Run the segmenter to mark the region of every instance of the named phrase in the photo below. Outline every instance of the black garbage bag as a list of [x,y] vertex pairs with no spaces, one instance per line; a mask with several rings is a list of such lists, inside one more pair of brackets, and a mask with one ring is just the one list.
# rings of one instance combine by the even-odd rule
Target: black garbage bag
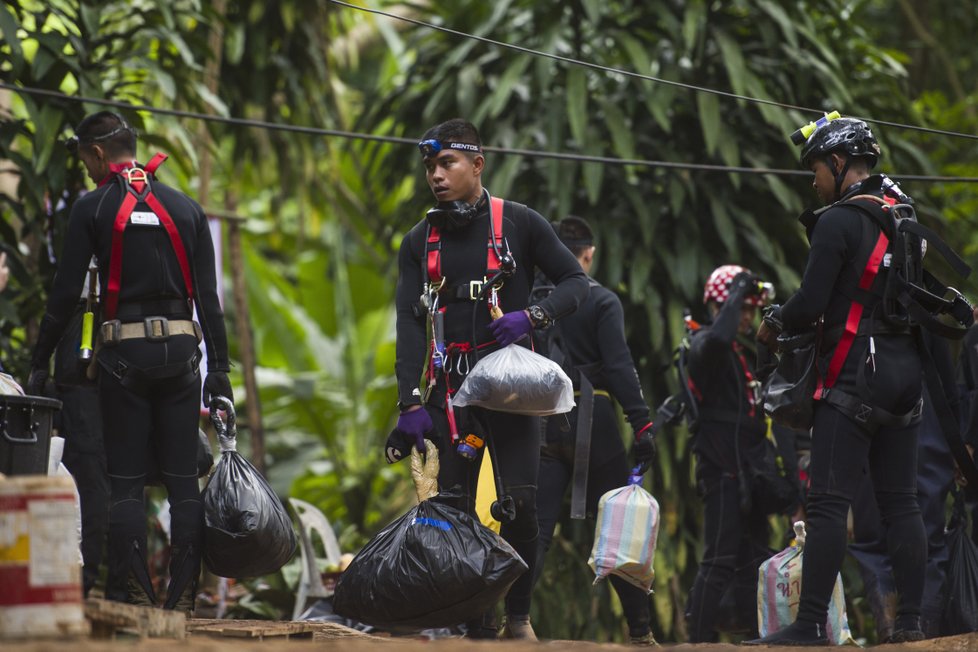
[[[209,570],[219,576],[233,578],[250,578],[273,573],[282,567],[295,553],[297,541],[290,517],[278,497],[255,467],[235,450],[234,412],[230,401],[222,397],[213,397],[211,404],[211,419],[217,429],[222,453],[203,492],[203,500],[205,521],[203,559]],[[228,417],[227,427],[221,420],[217,409],[226,410]]]
[[946,571],[945,590],[945,603],[941,627],[941,635],[945,636],[978,631],[978,548],[968,535],[965,502],[962,491],[957,491],[952,517],[946,534],[949,553]]
[[511,585],[528,567],[508,543],[473,517],[435,499],[424,501],[390,524],[364,547],[344,572],[336,586],[333,604],[336,614],[379,627],[420,629],[446,627],[479,617],[505,594]]
[[782,334],[778,339],[782,352],[776,369],[766,383],[764,405],[765,412],[777,423],[793,429],[806,430],[811,427],[814,409],[814,394],[818,380],[817,356],[820,344],[820,333],[814,329],[794,335]]

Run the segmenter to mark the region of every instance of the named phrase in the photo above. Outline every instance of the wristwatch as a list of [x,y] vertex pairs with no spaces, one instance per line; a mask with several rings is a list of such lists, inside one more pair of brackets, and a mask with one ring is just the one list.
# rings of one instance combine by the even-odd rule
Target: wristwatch
[[545,328],[551,325],[552,320],[542,307],[536,305],[532,305],[527,308],[527,310],[532,324],[535,329],[540,329]]

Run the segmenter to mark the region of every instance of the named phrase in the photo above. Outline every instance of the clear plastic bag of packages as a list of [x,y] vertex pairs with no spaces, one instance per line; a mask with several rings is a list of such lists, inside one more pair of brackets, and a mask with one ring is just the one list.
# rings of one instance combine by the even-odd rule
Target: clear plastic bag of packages
[[455,407],[476,406],[497,411],[536,416],[545,416],[569,412],[574,406],[573,387],[570,379],[560,366],[551,360],[517,344],[511,344],[482,358],[468,374],[452,401]]

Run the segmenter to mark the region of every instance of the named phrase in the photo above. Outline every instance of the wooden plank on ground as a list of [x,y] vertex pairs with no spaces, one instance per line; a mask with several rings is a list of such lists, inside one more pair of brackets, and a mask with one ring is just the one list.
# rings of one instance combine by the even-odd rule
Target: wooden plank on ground
[[283,637],[287,638],[298,637],[311,638],[319,623],[299,621],[236,620],[193,619],[187,622],[187,631],[193,634],[205,634],[214,636],[257,639],[262,640],[266,637]]
[[90,598],[85,601],[85,615],[92,625],[92,635],[96,638],[113,638],[116,633],[124,631],[133,633],[143,637],[157,637],[183,639],[186,635],[186,616],[181,612],[134,605],[119,602]]

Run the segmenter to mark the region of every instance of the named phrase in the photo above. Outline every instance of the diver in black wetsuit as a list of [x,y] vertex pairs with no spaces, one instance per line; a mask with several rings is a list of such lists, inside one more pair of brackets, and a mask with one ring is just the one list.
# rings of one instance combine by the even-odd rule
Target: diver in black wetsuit
[[[135,162],[136,133],[118,113],[100,112],[83,119],[68,146],[78,153],[97,189],[80,198],[71,209],[65,245],[33,355],[29,388],[41,388],[47,376],[49,360],[77,306],[88,265],[94,255],[98,262],[103,322],[98,355],[98,386],[111,495],[109,511],[107,599],[145,604],[156,603],[146,564],[146,520],[143,492],[149,461],[155,456],[168,496],[171,518],[170,582],[164,608],[192,611],[201,558],[203,515],[197,476],[198,421],[201,389],[199,340],[204,339],[208,353],[208,372],[202,388],[205,405],[213,394],[232,398],[225,326],[216,287],[215,256],[209,227],[202,208],[186,195],[157,181],[153,173],[165,157],[158,155],[143,167]],[[192,306],[196,305],[199,324],[192,320]]]
[[[801,216],[812,246],[800,290],[782,306],[767,313],[757,338],[772,346],[778,331],[797,332],[810,328],[821,317],[823,334],[819,365],[822,377],[815,403],[807,513],[808,534],[805,549],[801,599],[796,623],[750,644],[826,645],[825,626],[830,596],[846,550],[846,516],[864,471],[868,467],[882,518],[887,527],[887,545],[899,598],[895,624],[889,643],[923,639],[920,618],[927,548],[925,531],[916,497],[917,447],[922,381],[922,357],[910,328],[889,325],[879,317],[883,308],[880,298],[889,269],[882,264],[888,249],[879,224],[852,202],[864,202],[872,211],[881,203],[908,203],[909,199],[885,175],[870,175],[881,151],[869,127],[861,120],[842,118],[820,125],[803,145],[802,164],[814,173],[814,186],[825,208]],[[853,402],[872,411],[868,415],[852,409]]]
[[[537,551],[536,495],[540,445],[538,418],[471,407],[447,411],[446,390],[456,390],[479,356],[513,343],[529,346],[529,333],[573,312],[589,292],[586,275],[543,217],[522,204],[491,197],[480,181],[485,161],[478,132],[472,124],[456,118],[431,128],[419,143],[429,185],[439,204],[403,238],[399,254],[399,274],[396,292],[396,370],[401,415],[386,448],[388,463],[402,458],[413,444],[423,451],[425,434],[434,439],[440,450],[439,486],[446,492],[457,486],[464,492],[459,507],[473,514],[482,448],[471,462],[457,454],[450,440],[452,413],[456,422],[489,437],[505,493],[512,498],[516,513],[502,525],[501,534],[529,565],[529,571],[515,581],[505,598],[507,619],[503,636],[536,640],[529,619],[530,596]],[[557,284],[550,296],[534,305],[527,305],[535,266],[540,268]],[[468,623],[469,637],[496,638],[495,626],[486,620]],[[435,316],[444,327],[434,348],[429,348],[425,323]],[[429,395],[423,396],[420,386],[427,359]],[[504,274],[502,286],[494,287],[485,280],[499,272]],[[496,319],[489,318],[492,307],[503,313]]]

